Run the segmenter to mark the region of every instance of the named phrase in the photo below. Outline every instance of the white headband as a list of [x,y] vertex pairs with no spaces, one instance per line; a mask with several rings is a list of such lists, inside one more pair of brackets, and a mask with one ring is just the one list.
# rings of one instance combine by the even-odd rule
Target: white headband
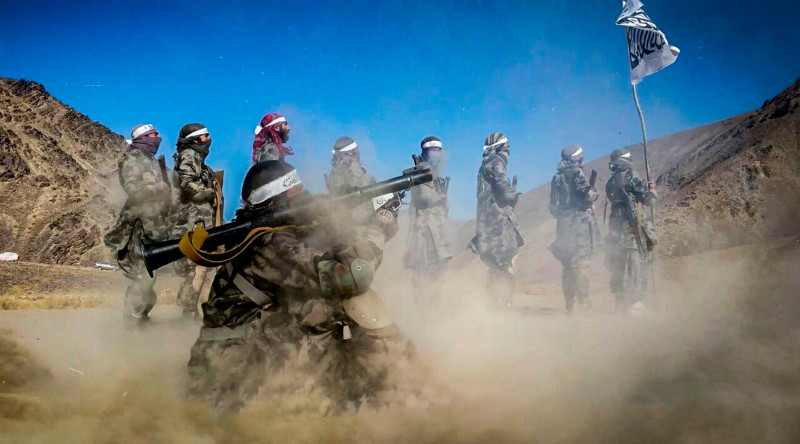
[[334,149],[332,152],[332,153],[341,152],[347,152],[352,150],[358,147],[357,143],[356,142],[352,142],[352,143],[338,150]]
[[206,127],[197,130],[185,136],[185,139],[189,139],[195,137],[207,134],[209,134],[209,132]]
[[488,149],[508,142],[508,140],[505,136],[494,143],[489,145],[484,146],[483,149],[486,150]]
[[135,139],[146,133],[150,131],[154,131],[155,127],[151,124],[146,124],[136,128],[132,133],[130,138]]
[[579,148],[575,153],[570,156],[573,157],[574,157],[579,155],[583,153],[583,149],[581,148]]
[[629,152],[626,153],[618,157],[625,158],[631,158],[631,153]]
[[260,124],[256,126],[255,130],[255,134],[259,134],[262,130],[262,129],[266,127],[270,127],[274,125],[282,122],[286,122],[286,121],[285,117],[280,117],[275,119],[270,122],[264,127],[263,128]]
[[423,144],[422,147],[423,149],[428,148],[435,147],[442,148],[442,141],[432,140]]
[[290,189],[302,183],[297,173],[296,168],[279,178],[261,186],[252,192],[248,198],[248,202],[252,205],[257,205]]

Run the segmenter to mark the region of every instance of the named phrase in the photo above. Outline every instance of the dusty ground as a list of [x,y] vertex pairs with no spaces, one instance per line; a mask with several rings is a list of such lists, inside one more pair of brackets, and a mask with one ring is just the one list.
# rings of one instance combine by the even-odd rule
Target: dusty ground
[[[101,307],[106,307],[119,304],[128,282],[120,271],[106,271],[88,267],[54,265],[25,262],[0,262],[0,310],[35,309],[55,309]],[[159,276],[156,286],[159,303],[171,304],[175,302],[177,287],[180,281],[174,276]]]
[[[433,381],[452,393],[451,402],[422,411],[395,410],[332,418],[282,413],[282,405],[254,405],[236,417],[217,419],[203,406],[181,401],[187,355],[199,325],[181,321],[176,306],[162,303],[153,311],[153,323],[145,328],[125,328],[119,321],[119,297],[105,295],[108,307],[71,310],[0,310],[0,327],[13,332],[0,345],[3,362],[17,362],[12,368],[0,366],[4,379],[15,381],[0,388],[0,441],[29,442],[445,442],[796,442],[800,439],[800,354],[800,302],[798,297],[800,238],[785,238],[762,247],[741,247],[659,263],[659,287],[664,307],[660,313],[636,319],[611,313],[611,296],[601,291],[606,277],[596,274],[595,312],[566,317],[556,284],[529,284],[517,292],[518,311],[486,311],[479,279],[455,275],[439,306],[409,304],[409,289],[381,274],[377,286],[433,370]],[[114,276],[82,269],[89,276]]]

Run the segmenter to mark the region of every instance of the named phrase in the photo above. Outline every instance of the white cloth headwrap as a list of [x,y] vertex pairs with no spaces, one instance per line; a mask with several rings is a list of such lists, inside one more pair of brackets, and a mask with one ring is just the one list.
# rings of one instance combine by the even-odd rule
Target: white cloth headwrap
[[434,140],[430,140],[422,145],[422,148],[430,148],[435,147],[442,148],[442,142],[440,141]]
[[631,153],[629,152],[626,153],[620,156],[622,158],[631,158]]
[[581,146],[575,153],[570,156],[573,157],[574,157],[579,155],[583,153],[583,150]]
[[132,133],[130,138],[135,139],[139,137],[148,132],[156,130],[155,129],[155,127],[151,124],[146,124],[139,127],[135,130]]
[[508,142],[508,140],[505,136],[494,143],[490,145],[487,145],[483,147],[484,151],[490,148],[503,144]]
[[279,178],[261,186],[252,192],[248,198],[248,202],[252,205],[257,205],[290,189],[302,183],[297,173],[296,169],[294,169]]
[[[283,122],[287,122],[286,121],[285,117],[280,117],[273,120],[266,125],[266,127],[271,127],[272,126],[279,123]],[[262,130],[264,127],[263,128],[260,124],[258,125],[257,125],[254,132],[255,134],[259,134]]]
[[357,143],[355,142],[352,143],[338,150],[332,150],[332,153],[341,152],[347,152],[352,150],[358,147]]
[[185,136],[185,139],[189,139],[195,137],[207,134],[209,134],[209,132],[206,127],[197,130]]

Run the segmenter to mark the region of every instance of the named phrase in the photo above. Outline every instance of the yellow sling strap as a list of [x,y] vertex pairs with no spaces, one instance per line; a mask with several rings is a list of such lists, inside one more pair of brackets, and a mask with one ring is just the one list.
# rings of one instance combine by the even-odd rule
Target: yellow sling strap
[[277,227],[261,227],[251,230],[241,242],[229,249],[221,252],[209,252],[201,250],[202,245],[209,236],[207,231],[201,227],[196,227],[194,231],[187,232],[180,240],[178,246],[179,250],[191,261],[199,265],[207,267],[213,267],[222,265],[233,260],[249,248],[256,239],[268,233],[277,232],[289,228],[295,228],[294,226],[288,225]]

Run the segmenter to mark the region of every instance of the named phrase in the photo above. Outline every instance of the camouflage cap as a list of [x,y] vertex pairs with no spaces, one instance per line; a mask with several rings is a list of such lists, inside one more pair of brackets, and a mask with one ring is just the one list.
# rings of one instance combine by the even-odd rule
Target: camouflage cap
[[205,125],[198,123],[191,123],[183,126],[179,133],[179,139],[191,139],[205,134],[209,134],[208,130]]
[[335,142],[333,146],[333,153],[342,152],[348,152],[358,148],[358,144],[352,138],[345,136],[338,138]]
[[421,150],[432,149],[443,149],[443,147],[441,139],[435,136],[429,136],[424,138],[421,142]]
[[490,149],[495,149],[499,148],[508,143],[508,139],[504,134],[499,132],[491,133],[486,139],[482,150],[486,151]]
[[572,144],[562,149],[561,154],[562,159],[567,160],[577,161],[579,162],[583,160],[583,154],[584,150],[581,146]]

